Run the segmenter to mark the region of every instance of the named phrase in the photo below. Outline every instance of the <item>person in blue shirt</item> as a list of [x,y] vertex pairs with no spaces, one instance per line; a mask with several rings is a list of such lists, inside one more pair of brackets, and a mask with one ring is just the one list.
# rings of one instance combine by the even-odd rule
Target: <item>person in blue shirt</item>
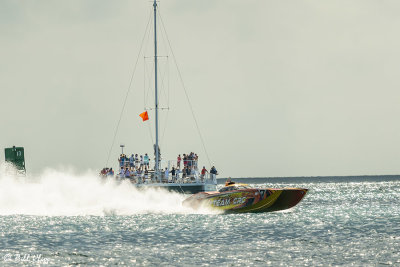
[[122,165],[120,171],[119,176],[120,178],[124,178],[125,176],[125,172],[123,167]]
[[120,160],[120,166],[125,166],[126,159],[126,155],[122,154],[121,154],[120,158],[119,162]]
[[130,174],[131,176],[130,171],[127,167],[125,170],[125,178],[130,178]]
[[149,159],[150,161],[148,154],[147,156],[147,152],[144,157],[144,164],[147,171],[149,164]]
[[216,175],[218,175],[218,172],[214,166],[212,166],[212,168],[210,170],[211,177],[213,181],[216,181]]
[[133,153],[129,159],[129,161],[130,167],[134,167],[134,162],[135,160],[134,155]]

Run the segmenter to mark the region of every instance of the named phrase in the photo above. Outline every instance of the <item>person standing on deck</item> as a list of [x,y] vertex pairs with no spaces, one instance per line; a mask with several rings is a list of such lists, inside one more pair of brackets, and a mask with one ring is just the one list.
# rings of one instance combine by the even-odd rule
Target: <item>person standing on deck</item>
[[207,169],[206,169],[204,165],[203,168],[201,172],[201,180],[203,181],[205,177],[206,173],[208,173]]
[[186,171],[186,167],[185,166],[182,170],[182,178],[185,178],[187,173]]
[[192,168],[193,164],[193,155],[192,153],[194,152],[192,152],[188,155],[187,160],[187,166],[190,168]]
[[131,168],[134,167],[134,155],[133,153],[129,159],[129,164]]
[[118,159],[120,167],[122,167],[124,163],[123,155],[122,153]]
[[125,172],[123,166],[121,166],[120,173],[119,174],[119,178],[124,178],[125,176]]
[[183,154],[183,160],[184,168],[186,168],[187,164],[187,158],[186,154]]
[[211,177],[214,182],[216,182],[216,176],[218,173],[215,167],[213,165],[210,171]]
[[125,178],[130,178],[131,173],[130,172],[129,168],[127,167],[125,170]]
[[168,184],[169,178],[169,170],[167,167],[165,170],[165,177]]
[[143,157],[144,156],[140,155],[140,170],[144,171],[143,170],[144,162]]
[[121,159],[123,168],[124,166],[125,168],[126,160],[126,155],[124,154],[122,154]]
[[144,157],[144,163],[146,170],[148,169],[149,165],[149,159],[150,161],[148,154],[147,156],[147,152]]
[[135,168],[139,168],[139,159],[138,154],[135,154]]
[[173,165],[171,172],[172,180],[174,183],[176,180],[176,176],[175,178],[176,172],[176,171]]
[[179,169],[180,168],[180,164],[182,159],[180,155],[180,153],[177,158],[177,168]]

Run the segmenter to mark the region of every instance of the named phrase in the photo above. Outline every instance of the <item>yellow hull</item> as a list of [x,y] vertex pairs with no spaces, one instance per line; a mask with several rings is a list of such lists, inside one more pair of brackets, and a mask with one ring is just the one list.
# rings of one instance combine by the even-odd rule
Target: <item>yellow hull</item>
[[195,208],[200,205],[204,205],[216,209],[224,211],[226,213],[253,213],[277,211],[291,208],[300,202],[307,193],[308,189],[298,188],[270,189],[256,189],[252,188],[250,189],[242,189],[234,191],[224,192],[199,193],[192,196],[185,200],[184,204]]

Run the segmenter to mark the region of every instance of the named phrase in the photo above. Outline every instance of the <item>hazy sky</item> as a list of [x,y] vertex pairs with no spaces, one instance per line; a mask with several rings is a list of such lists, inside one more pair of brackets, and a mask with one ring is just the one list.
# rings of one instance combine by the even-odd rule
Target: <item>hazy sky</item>
[[[198,121],[210,159],[224,177],[347,175],[370,174],[400,174],[400,169],[400,34],[400,1],[297,1],[238,1],[234,0],[204,1],[160,0],[160,11]],[[151,10],[151,3],[146,0],[72,0],[68,1],[54,0],[23,1],[0,0],[0,147],[25,146],[28,171],[37,173],[47,167],[73,166],[79,171],[102,168],[105,164],[126,92]],[[161,112],[162,143],[161,148],[164,158],[175,159],[178,153],[199,152],[201,165],[209,166],[170,54],[163,64],[169,75],[169,90],[163,89],[161,106],[168,106],[170,110]],[[111,156],[110,166],[116,167],[120,143],[125,143],[127,152],[152,153],[152,143],[149,131],[154,129],[152,112],[149,122],[141,122],[139,115],[151,98],[144,89],[144,64],[141,56]],[[165,38],[160,40],[160,52],[165,44]],[[152,47],[149,41],[146,52],[151,52]]]

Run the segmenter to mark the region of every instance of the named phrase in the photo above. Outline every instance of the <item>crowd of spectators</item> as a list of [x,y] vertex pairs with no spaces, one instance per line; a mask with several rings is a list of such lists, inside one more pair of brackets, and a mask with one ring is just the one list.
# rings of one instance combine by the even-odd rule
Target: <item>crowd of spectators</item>
[[[183,182],[191,182],[196,181],[196,177],[199,177],[203,181],[207,178],[208,174],[213,175],[217,175],[217,172],[214,166],[208,171],[204,165],[200,172],[198,169],[198,155],[192,152],[188,154],[178,155],[176,165],[173,165],[171,169],[167,168],[161,169],[160,177],[162,182],[178,182],[179,178]],[[158,182],[154,174],[154,168],[150,170],[150,158],[147,153],[144,155],[133,154],[129,157],[122,153],[118,159],[120,170],[116,177],[123,179],[129,179],[135,183],[142,183],[146,181]],[[104,168],[99,174],[104,177],[109,176],[114,176],[114,171],[110,168]]]

